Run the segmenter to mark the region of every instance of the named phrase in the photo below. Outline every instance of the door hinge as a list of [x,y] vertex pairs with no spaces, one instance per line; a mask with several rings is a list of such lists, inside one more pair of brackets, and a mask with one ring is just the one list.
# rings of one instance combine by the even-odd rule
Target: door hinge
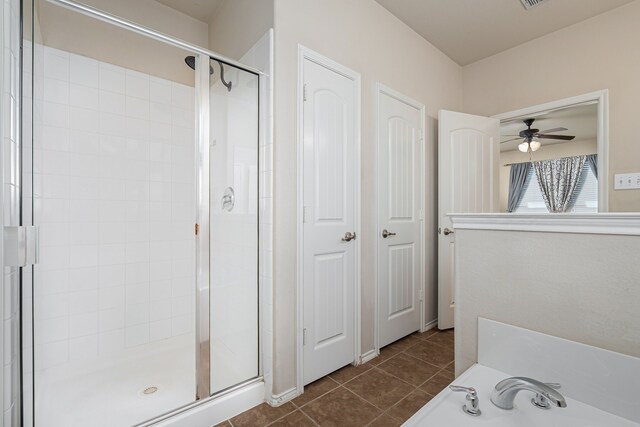
[[196,223],[194,229],[195,227],[195,235],[197,236],[199,233],[199,224]]
[[424,212],[423,210],[419,210],[419,218],[420,220],[424,220]]
[[424,301],[424,292],[425,291],[421,290],[419,292],[419,301]]
[[303,84],[303,101],[307,101],[307,84]]
[[303,206],[302,218],[302,222],[305,223],[307,222],[307,207],[305,206]]
[[24,267],[38,263],[39,253],[38,247],[39,245],[38,226],[4,226],[4,265],[10,267]]
[[424,140],[424,132],[421,130],[419,130],[419,140],[422,141]]
[[303,330],[303,346],[306,345],[307,341],[307,330],[305,327]]

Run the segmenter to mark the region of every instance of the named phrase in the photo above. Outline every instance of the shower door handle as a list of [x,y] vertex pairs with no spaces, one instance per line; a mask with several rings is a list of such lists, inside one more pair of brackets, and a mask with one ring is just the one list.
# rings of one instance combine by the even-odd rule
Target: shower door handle
[[230,212],[233,210],[235,203],[235,193],[232,187],[227,187],[221,199],[222,209],[223,210]]

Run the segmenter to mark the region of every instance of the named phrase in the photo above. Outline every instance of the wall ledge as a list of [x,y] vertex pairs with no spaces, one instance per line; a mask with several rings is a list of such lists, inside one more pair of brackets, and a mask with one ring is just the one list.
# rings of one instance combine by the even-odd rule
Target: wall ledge
[[564,233],[597,234],[624,235],[640,235],[640,213],[611,213],[589,214],[510,214],[506,213],[484,214],[454,214],[447,215],[451,218],[454,229],[518,231]]

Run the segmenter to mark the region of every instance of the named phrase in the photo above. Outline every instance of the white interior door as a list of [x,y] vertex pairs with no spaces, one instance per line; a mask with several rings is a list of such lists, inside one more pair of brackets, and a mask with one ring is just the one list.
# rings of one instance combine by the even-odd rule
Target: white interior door
[[454,257],[454,233],[448,213],[478,213],[499,212],[499,120],[497,119],[441,110],[439,114],[439,161],[438,272],[438,329],[446,329],[454,327]]
[[379,89],[378,94],[378,296],[378,316],[379,346],[383,347],[415,331],[420,329],[421,309],[423,241],[422,223],[423,177],[422,167],[423,149],[422,109],[389,90]]
[[303,382],[307,384],[354,361],[355,357],[355,313],[354,309],[356,250],[356,200],[359,196],[356,192],[357,166],[355,139],[357,122],[356,109],[356,82],[331,69],[305,58],[303,62],[304,95],[303,108],[303,276],[304,323]]

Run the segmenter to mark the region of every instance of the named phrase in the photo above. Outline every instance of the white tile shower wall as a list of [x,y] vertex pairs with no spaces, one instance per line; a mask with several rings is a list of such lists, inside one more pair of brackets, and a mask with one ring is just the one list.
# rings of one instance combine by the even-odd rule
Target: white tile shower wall
[[[0,61],[2,73],[0,84],[1,107],[0,140],[2,145],[1,164],[2,171],[2,226],[19,226],[20,206],[18,198],[20,194],[19,161],[20,120],[19,115],[20,101],[20,2],[16,0],[3,0],[0,6],[0,21],[2,25],[0,32]],[[2,425],[8,427],[20,424],[20,400],[19,317],[19,268],[3,266],[0,301],[3,325],[0,337],[3,345],[2,363],[2,390],[0,394],[3,412]],[[3,253],[0,253],[0,260],[3,260]]]
[[40,225],[41,250],[40,263],[36,268],[34,285],[36,369],[120,353],[141,345],[194,332],[195,251],[193,227],[195,215],[194,88],[48,47],[44,47],[44,69],[42,121],[37,120],[34,153],[34,194],[35,222]]

